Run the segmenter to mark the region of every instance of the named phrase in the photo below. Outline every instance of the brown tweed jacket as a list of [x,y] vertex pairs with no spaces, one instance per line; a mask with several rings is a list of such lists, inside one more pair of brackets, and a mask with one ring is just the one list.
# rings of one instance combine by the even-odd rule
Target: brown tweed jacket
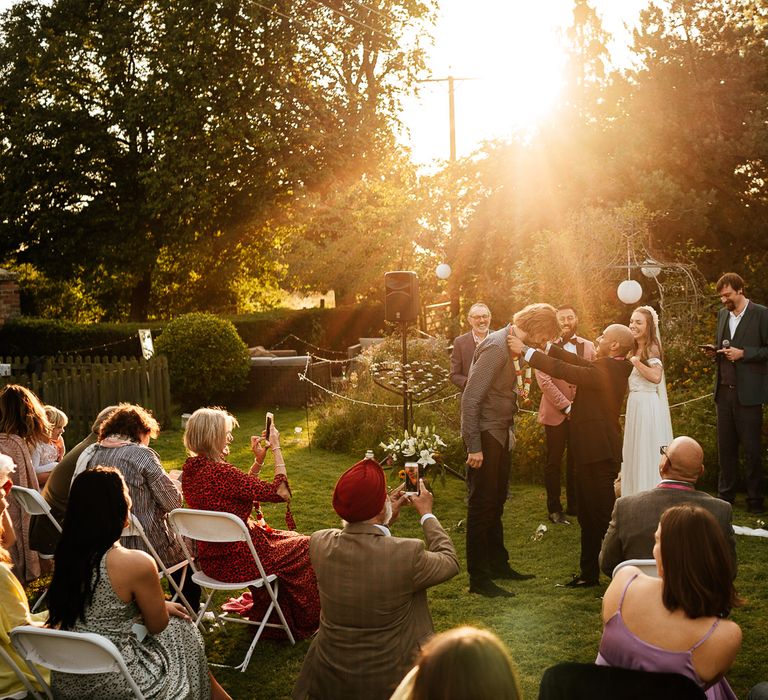
[[317,578],[321,603],[320,628],[309,649],[293,692],[293,698],[386,700],[412,665],[421,645],[434,632],[426,594],[426,589],[451,578],[459,572],[459,566],[454,545],[435,517],[424,521],[426,548],[421,540],[385,536],[376,526],[365,523],[349,523],[343,528],[318,531],[311,536],[310,555]]

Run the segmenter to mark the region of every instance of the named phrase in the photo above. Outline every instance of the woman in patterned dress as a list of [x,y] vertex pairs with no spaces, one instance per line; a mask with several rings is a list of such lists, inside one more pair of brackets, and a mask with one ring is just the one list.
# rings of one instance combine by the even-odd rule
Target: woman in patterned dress
[[[255,435],[250,441],[255,460],[247,474],[226,461],[232,436],[231,431],[238,424],[234,416],[218,408],[201,408],[194,412],[187,423],[183,442],[190,456],[183,465],[182,486],[186,502],[191,508],[233,513],[245,522],[265,571],[269,574],[277,574],[279,581],[278,599],[290,628],[297,639],[307,638],[318,628],[320,607],[316,578],[309,559],[309,537],[292,531],[272,529],[265,521],[258,502],[289,502],[291,497],[279,441],[279,432],[273,425],[267,442],[275,457],[274,478],[269,482],[258,477],[267,452]],[[229,582],[258,578],[259,574],[246,543],[212,543],[198,542],[198,557],[202,571],[215,578]],[[248,611],[251,601],[248,593],[241,600],[245,605],[229,607],[258,620],[269,603],[264,590],[252,591],[253,607]]]
[[[99,441],[85,449],[78,460],[77,473],[84,467],[90,469],[96,466],[110,466],[118,469],[126,482],[132,502],[132,512],[141,524],[150,542],[166,566],[171,566],[186,559],[179,542],[168,526],[166,516],[172,510],[182,506],[181,494],[178,489],[178,482],[174,482],[165,471],[156,452],[149,446],[150,440],[156,438],[160,429],[156,419],[143,407],[131,404],[120,404],[102,423],[99,429]],[[180,586],[183,580],[182,592],[193,609],[197,609],[200,601],[200,588],[188,576],[184,576],[184,568],[170,574]],[[131,536],[120,539],[122,543],[127,548],[149,551],[141,537]]]
[[[78,475],[72,486],[61,538],[56,551],[54,575],[49,590],[49,626],[80,632],[94,632],[109,638],[121,652],[130,673],[145,697],[160,700],[232,700],[208,671],[202,637],[181,605],[165,600],[154,560],[144,552],[123,548],[119,542],[121,531],[127,523],[131,502],[125,482],[117,468],[97,467]],[[125,679],[116,673],[83,675],[52,672],[52,684],[55,698],[109,700],[132,697]]]

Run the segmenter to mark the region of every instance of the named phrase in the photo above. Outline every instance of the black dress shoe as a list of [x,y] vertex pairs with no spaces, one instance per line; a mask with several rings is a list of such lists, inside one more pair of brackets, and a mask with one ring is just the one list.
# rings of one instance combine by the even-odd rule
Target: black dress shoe
[[557,524],[568,525],[572,524],[565,516],[563,512],[556,512],[554,513],[549,513],[549,519],[552,523]]
[[764,514],[765,510],[763,506],[761,505],[749,505],[747,509],[748,513],[753,514]]
[[479,580],[481,581],[470,582],[469,592],[488,597],[511,597],[515,596],[515,593],[500,587],[490,580]]
[[536,577],[534,574],[523,574],[509,567],[491,570],[491,578],[496,579],[523,581],[532,579]]
[[571,581],[564,584],[564,587],[571,588],[585,588],[594,587],[600,585],[598,580],[585,579],[578,576],[574,576]]

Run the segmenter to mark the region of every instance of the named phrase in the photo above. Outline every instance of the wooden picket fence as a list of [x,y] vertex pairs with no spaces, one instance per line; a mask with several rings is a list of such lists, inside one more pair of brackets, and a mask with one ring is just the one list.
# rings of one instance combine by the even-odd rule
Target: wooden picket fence
[[65,434],[69,446],[87,435],[95,417],[104,407],[124,402],[138,404],[150,410],[161,425],[169,426],[171,417],[171,399],[167,359],[162,355],[149,360],[121,357],[85,357],[69,355],[60,355],[55,357],[34,358],[24,357],[0,358],[0,362],[11,364],[11,376],[0,377],[0,386],[13,383],[28,387],[46,404],[54,405],[64,411],[70,420]]

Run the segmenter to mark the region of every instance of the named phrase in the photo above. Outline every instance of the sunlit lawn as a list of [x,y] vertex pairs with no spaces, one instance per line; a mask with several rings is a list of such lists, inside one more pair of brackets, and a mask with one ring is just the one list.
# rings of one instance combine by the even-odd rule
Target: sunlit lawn
[[[509,647],[520,674],[525,698],[536,698],[540,678],[545,668],[562,660],[589,662],[595,659],[600,636],[600,596],[604,588],[576,592],[555,586],[577,570],[579,526],[551,526],[541,540],[533,541],[533,535],[546,516],[543,486],[515,486],[505,514],[507,544],[513,568],[536,574],[536,579],[510,586],[518,595],[507,600],[489,599],[467,594],[467,574],[463,571],[454,579],[429,591],[429,599],[437,631],[463,624],[481,625],[495,631]],[[280,430],[294,497],[292,509],[300,532],[339,525],[331,506],[331,493],[337,476],[363,455],[338,455],[308,447],[308,431],[304,411],[277,411],[276,423]],[[744,629],[744,646],[728,679],[739,697],[744,697],[753,683],[768,679],[768,631],[768,599],[764,578],[768,568],[768,539],[738,537],[739,592],[748,602],[732,616]],[[293,648],[286,642],[260,641],[246,673],[217,668],[213,671],[236,700],[287,698],[310,642],[300,642]],[[465,516],[464,484],[453,477],[435,488],[435,512],[454,540],[462,565],[464,561],[464,534],[459,524]],[[242,660],[251,637],[239,625],[228,635],[207,635],[209,661],[236,664]],[[244,469],[251,465],[248,436],[262,429],[264,410],[238,411],[241,427],[236,432],[231,461]],[[184,457],[180,430],[165,430],[155,444],[166,468],[181,468]],[[394,528],[395,535],[420,537],[422,532],[414,512],[405,511]],[[265,504],[266,517],[273,526],[283,527],[284,506]],[[755,527],[755,518],[738,509],[734,518],[736,523]],[[296,425],[303,429],[297,440]]]

